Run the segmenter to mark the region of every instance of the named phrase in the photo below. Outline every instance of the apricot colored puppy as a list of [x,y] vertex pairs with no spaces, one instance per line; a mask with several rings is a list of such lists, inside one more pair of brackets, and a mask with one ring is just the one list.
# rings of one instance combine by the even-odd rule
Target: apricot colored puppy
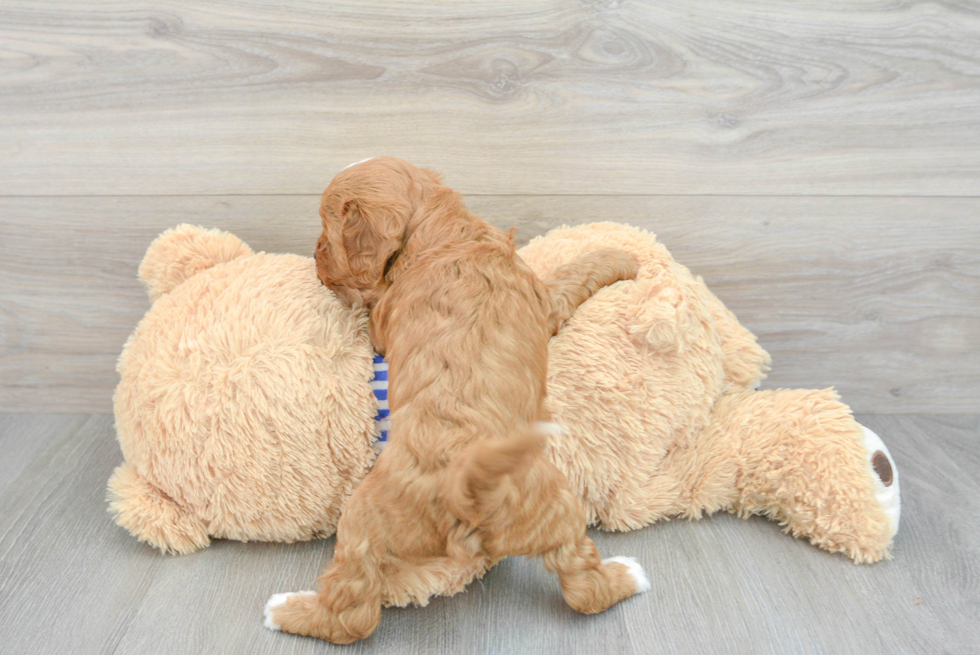
[[427,603],[431,595],[455,593],[501,558],[514,555],[540,556],[547,570],[557,573],[565,599],[577,612],[597,613],[650,586],[641,567],[628,557],[603,561],[586,531],[586,515],[559,470],[544,457],[545,432],[556,428],[544,411],[548,339],[579,304],[604,285],[635,277],[637,264],[629,254],[611,250],[593,252],[562,268],[544,284],[520,259],[510,237],[469,212],[457,193],[439,183],[439,176],[392,157],[362,161],[338,174],[324,193],[321,204],[323,231],[316,248],[318,278],[348,304],[363,303],[371,309],[371,338],[389,362],[389,404],[392,411],[388,446],[352,495],[339,522],[334,558],[318,581],[320,591],[273,595],[266,607],[266,626],[346,644],[368,636],[377,628],[383,606]]

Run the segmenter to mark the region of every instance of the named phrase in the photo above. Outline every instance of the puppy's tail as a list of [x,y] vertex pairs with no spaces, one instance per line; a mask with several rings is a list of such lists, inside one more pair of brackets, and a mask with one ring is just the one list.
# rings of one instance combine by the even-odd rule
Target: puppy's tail
[[550,423],[537,423],[521,434],[503,439],[487,439],[472,444],[461,452],[452,468],[449,497],[450,506],[456,515],[474,524],[485,523],[508,505],[518,491],[511,476],[519,475],[527,469],[534,458],[542,453],[546,444],[546,435],[558,429],[557,425]]

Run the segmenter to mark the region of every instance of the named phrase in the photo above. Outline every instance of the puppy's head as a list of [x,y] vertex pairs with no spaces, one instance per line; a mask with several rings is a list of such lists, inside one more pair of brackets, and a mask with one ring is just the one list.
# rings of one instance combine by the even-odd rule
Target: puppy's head
[[317,243],[315,254],[318,278],[348,305],[359,301],[371,307],[390,284],[389,273],[407,238],[411,220],[421,202],[423,186],[437,181],[433,175],[402,160],[391,157],[377,157],[348,167],[335,177],[322,196],[320,209],[323,231]]

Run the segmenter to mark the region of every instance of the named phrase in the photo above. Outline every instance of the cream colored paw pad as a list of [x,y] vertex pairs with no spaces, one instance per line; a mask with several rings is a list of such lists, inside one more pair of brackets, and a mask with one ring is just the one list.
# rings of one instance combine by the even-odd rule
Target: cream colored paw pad
[[861,426],[864,433],[864,441],[868,463],[872,471],[876,486],[876,496],[892,524],[891,536],[898,532],[900,521],[901,509],[900,496],[899,473],[887,447],[877,434],[866,427]]

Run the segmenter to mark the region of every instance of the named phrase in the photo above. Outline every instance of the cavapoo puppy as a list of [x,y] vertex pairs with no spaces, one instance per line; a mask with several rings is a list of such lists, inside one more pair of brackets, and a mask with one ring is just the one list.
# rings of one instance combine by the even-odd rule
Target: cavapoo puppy
[[321,198],[322,233],[316,248],[318,278],[344,302],[370,307],[371,339],[389,361],[390,443],[348,501],[337,529],[335,556],[317,583],[319,591],[273,595],[265,609],[267,627],[344,644],[369,636],[379,624],[382,606],[425,605],[433,594],[454,594],[506,555],[540,556],[547,570],[557,573],[566,602],[578,612],[597,613],[650,586],[641,567],[628,557],[603,560],[586,532],[586,516],[562,474],[543,454],[548,417],[544,408],[548,339],[579,304],[604,285],[635,277],[637,264],[626,252],[608,250],[591,253],[560,269],[544,283],[518,258],[512,238],[469,212],[456,192],[440,184],[440,176],[396,158],[378,157],[350,166],[335,177]]

